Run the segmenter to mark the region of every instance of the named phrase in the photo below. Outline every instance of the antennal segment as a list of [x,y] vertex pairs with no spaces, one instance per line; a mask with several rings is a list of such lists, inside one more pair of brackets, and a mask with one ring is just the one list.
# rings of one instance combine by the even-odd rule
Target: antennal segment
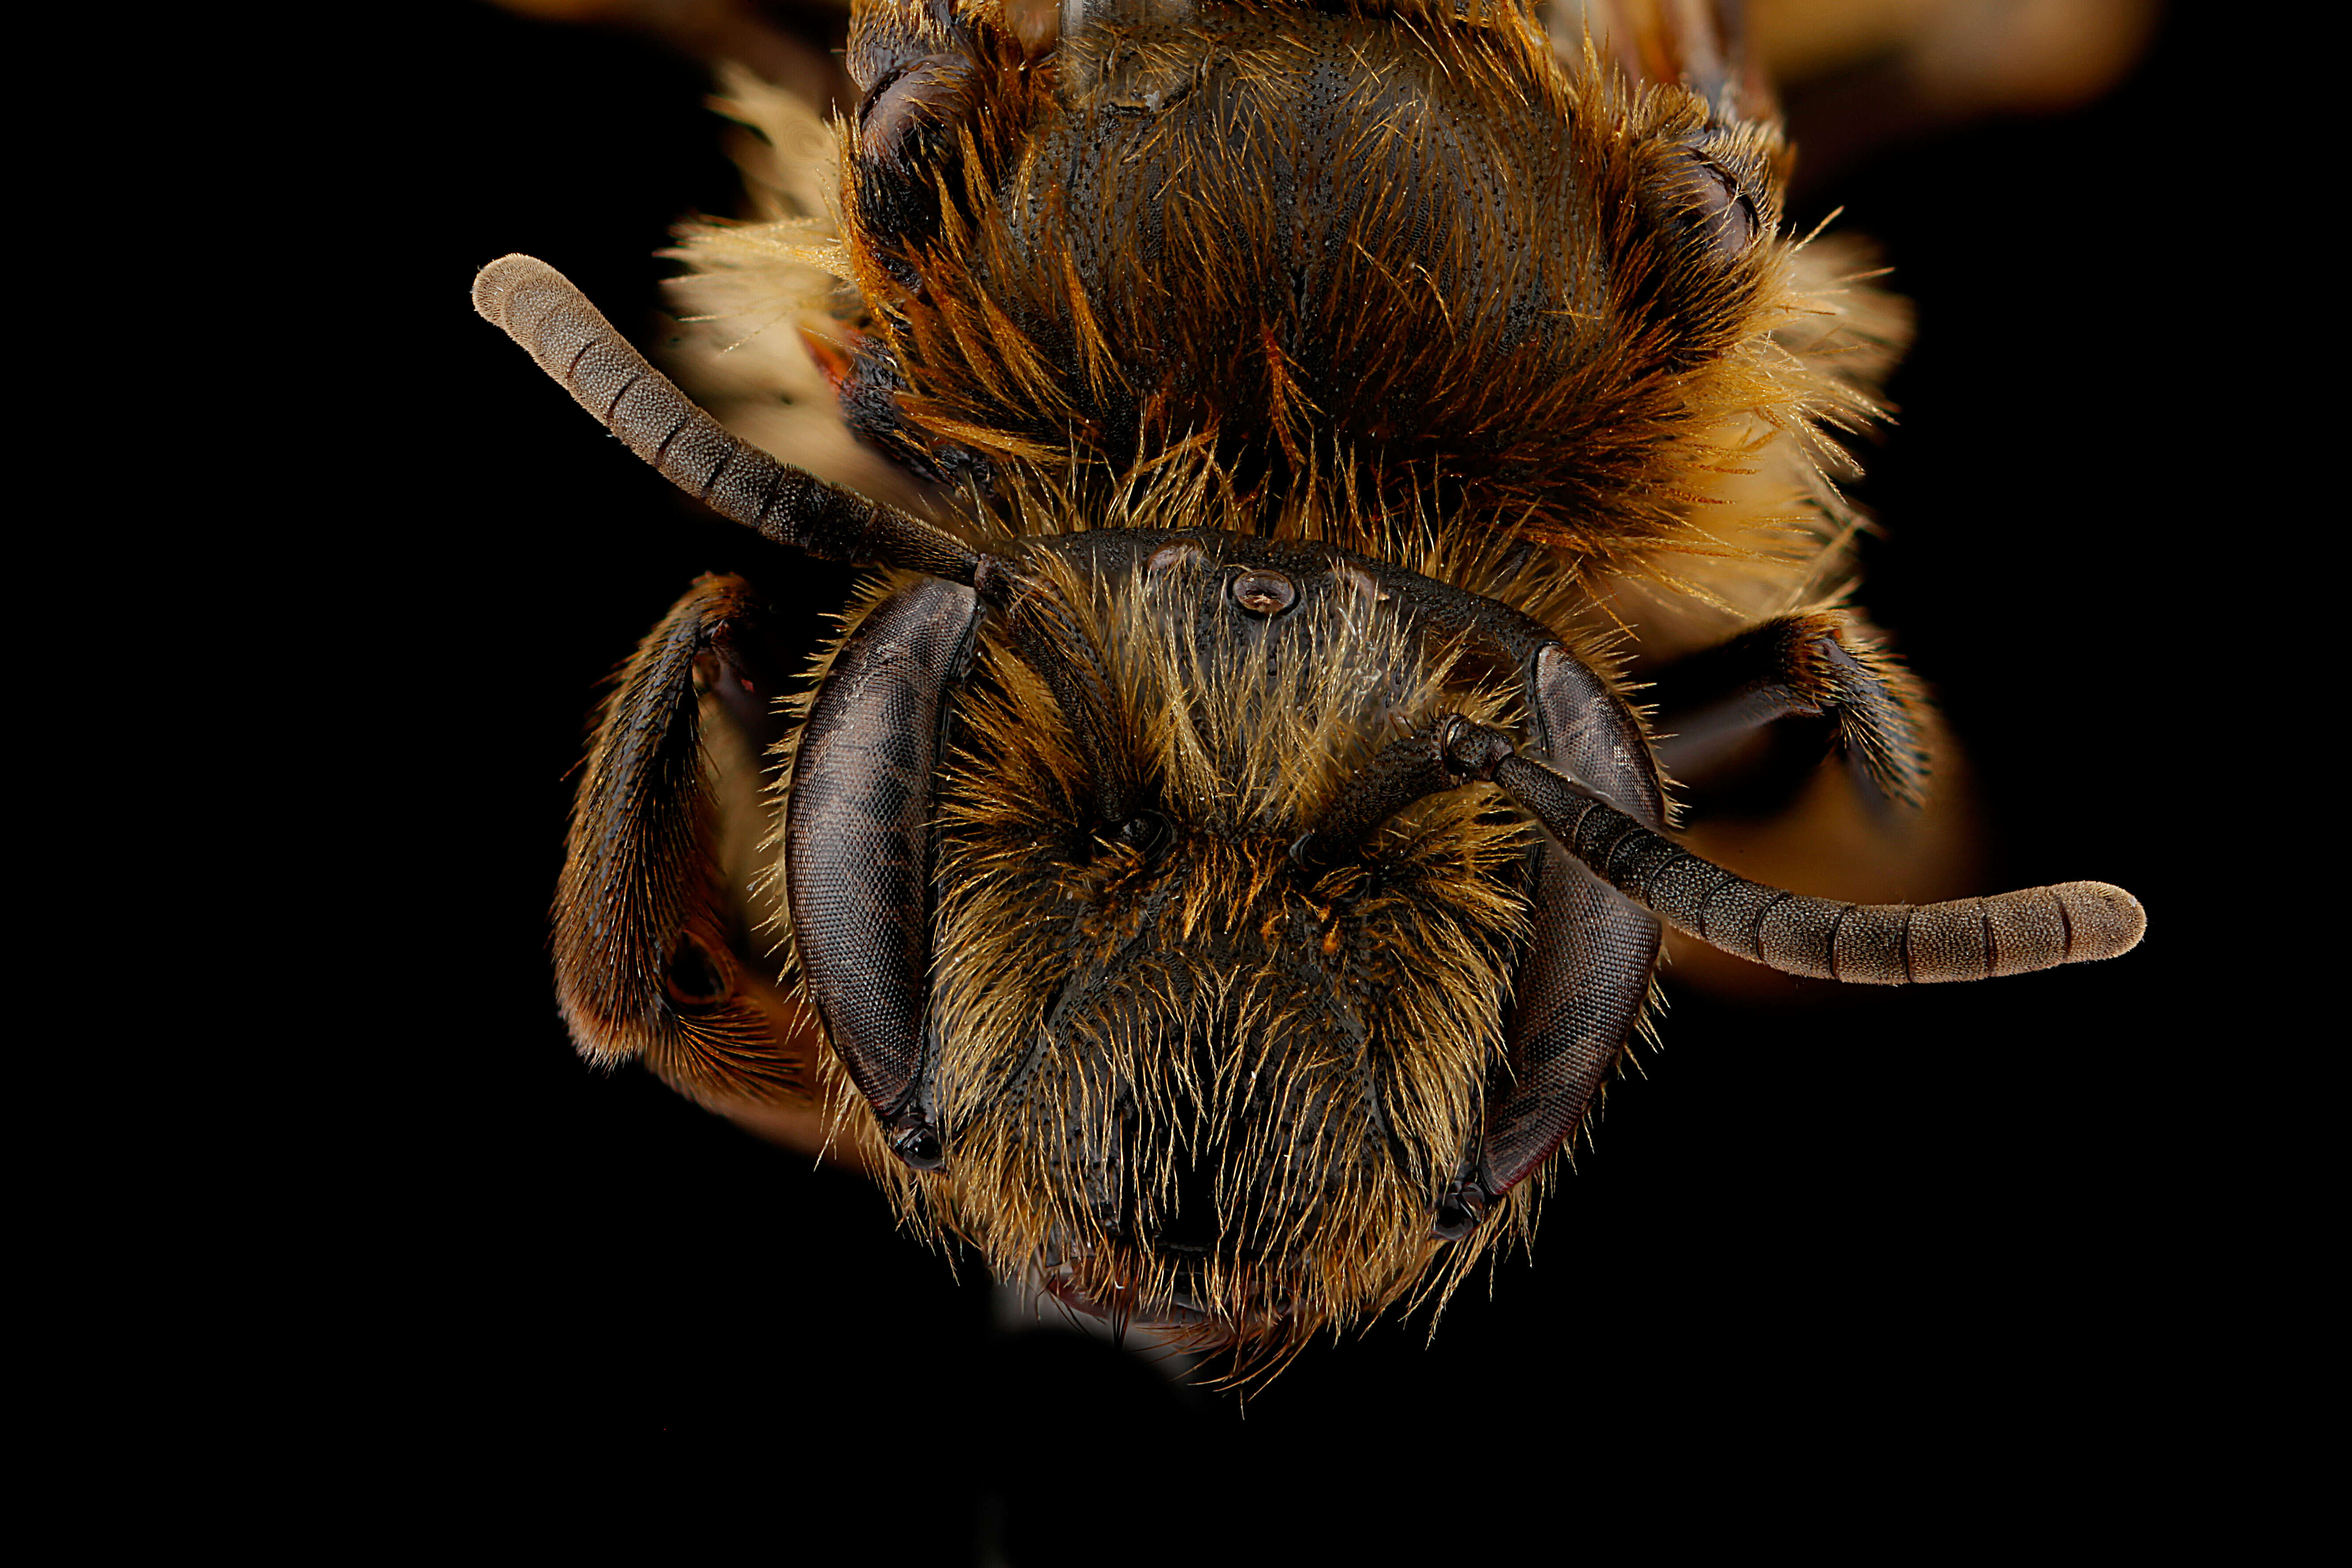
[[1625,816],[1574,780],[1517,752],[1500,731],[1461,721],[1444,736],[1448,763],[1460,773],[1492,780],[1531,813],[1561,846],[1633,901],[1688,935],[1784,973],[1853,983],[1892,984],[1977,980],[2118,956],[2137,945],[2146,930],[2145,910],[2131,894],[2107,883],[2080,881],[1925,905],[1866,905],[1809,897],[1749,880],[1702,858]]
[[911,515],[825,483],[752,447],[721,426],[633,348],[571,281],[542,260],[518,254],[497,259],[477,274],[471,298],[478,313],[509,333],[545,372],[635,453],[676,484],[724,515],[781,543],[824,560],[893,564],[971,585],[981,557],[971,547]]

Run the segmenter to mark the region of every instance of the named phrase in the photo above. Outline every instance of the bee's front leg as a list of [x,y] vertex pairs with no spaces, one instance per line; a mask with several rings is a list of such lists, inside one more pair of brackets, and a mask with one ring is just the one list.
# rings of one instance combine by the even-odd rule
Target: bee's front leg
[[[1861,903],[1913,903],[1954,896],[1983,885],[1966,767],[1921,686],[1854,612],[1827,607],[1772,619],[1717,646],[1644,672],[1656,710],[1657,756],[1676,788],[1680,837],[1696,851],[1766,880]],[[1749,991],[1776,984],[1752,965],[1731,961],[1713,948],[1671,932],[1667,942],[1678,979],[1719,989]]]
[[1851,611],[1822,609],[1778,617],[1717,646],[1677,660],[1654,676],[1660,764],[1685,787],[1695,814],[1775,808],[1795,794],[1828,749],[1841,752],[1866,800],[1916,807],[1926,801],[1929,757],[1924,736],[1927,701],[1916,681]]
[[706,576],[682,597],[621,669],[603,707],[573,808],[552,933],[559,1000],[578,1049],[599,1066],[639,1059],[680,1093],[812,1152],[825,1142],[820,1103],[832,1064],[810,1009],[776,983],[784,936],[757,871],[758,848],[772,828],[771,747],[782,728],[774,705],[792,670],[793,652],[755,588],[739,576]]

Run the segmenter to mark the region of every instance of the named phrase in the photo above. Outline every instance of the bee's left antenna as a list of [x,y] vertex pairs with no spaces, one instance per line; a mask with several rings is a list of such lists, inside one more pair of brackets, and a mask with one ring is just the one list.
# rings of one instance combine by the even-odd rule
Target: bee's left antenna
[[832,485],[782,463],[728,431],[645,359],[568,279],[542,260],[518,253],[492,262],[476,276],[471,297],[478,313],[506,331],[554,379],[627,447],[677,485],[726,516],[782,544],[824,560],[893,564],[970,586],[985,558],[971,546],[913,516]]
[[1783,973],[1847,982],[1889,984],[1979,980],[2117,956],[2136,947],[2146,931],[2146,911],[2130,892],[2107,883],[2077,881],[1922,905],[1867,905],[1810,897],[1750,880],[1693,854],[1633,819],[1583,784],[1520,752],[1505,732],[1457,720],[1437,738],[1444,766],[1465,776],[1488,778],[1531,813],[1556,842],[1634,902],[1689,936]]
[[1292,845],[1293,858],[1315,870],[1359,849],[1373,827],[1412,801],[1469,779],[1490,780],[1528,811],[1559,846],[1636,904],[1691,937],[1783,973],[1848,982],[1891,984],[1979,980],[2117,956],[2137,945],[2146,929],[2145,910],[2128,891],[2104,882],[2078,881],[1924,905],[1865,905],[1809,897],[1753,881],[1706,861],[1636,821],[1588,785],[1522,752],[1507,732],[1444,714],[1383,749],[1356,776],[1328,819]]

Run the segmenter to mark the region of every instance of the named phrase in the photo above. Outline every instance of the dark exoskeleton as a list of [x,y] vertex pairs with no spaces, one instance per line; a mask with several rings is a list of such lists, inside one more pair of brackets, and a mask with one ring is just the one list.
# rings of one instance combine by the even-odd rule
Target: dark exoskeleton
[[[729,871],[720,822],[793,679],[755,584],[707,579],[641,647],[608,706],[583,790],[557,919],[560,988],[576,1038],[595,1059],[643,1058],[686,1092],[723,1108],[836,1100],[838,1145],[894,1187],[905,1212],[1090,1310],[1187,1326],[1203,1339],[1273,1350],[1461,1274],[1496,1237],[1529,1224],[1535,1182],[1586,1119],[1644,1016],[1665,925],[1787,973],[1883,984],[1986,978],[2122,952],[2143,928],[2130,895],[2094,882],[1914,906],[1813,899],[1748,881],[1676,844],[1658,758],[1662,730],[1702,772],[1710,738],[1790,721],[1825,731],[1877,795],[1915,798],[1926,776],[1916,692],[1823,583],[1850,529],[1820,427],[1870,417],[1861,356],[1825,339],[1813,263],[1780,229],[1778,136],[1723,52],[1685,41],[1676,84],[1634,87],[1590,42],[1561,50],[1517,7],[940,4],[863,8],[850,51],[863,104],[842,137],[840,403],[846,426],[911,474],[954,489],[937,522],[824,483],[733,437],[645,362],[558,273],[522,256],[484,268],[475,302],[641,457],[721,513],[810,556],[884,566],[793,715],[763,871]],[[1654,644],[1659,722],[1628,702],[1612,641]],[[751,913],[775,894],[788,914],[790,973]]]

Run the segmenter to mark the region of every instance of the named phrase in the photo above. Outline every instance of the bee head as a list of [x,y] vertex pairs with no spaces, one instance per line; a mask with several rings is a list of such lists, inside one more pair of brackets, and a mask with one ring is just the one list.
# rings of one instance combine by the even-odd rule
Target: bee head
[[[975,1244],[1003,1276],[1037,1278],[1072,1306],[1260,1349],[1370,1313],[1413,1288],[1441,1256],[1465,1263],[1486,1241],[1444,1251],[1433,1217],[1479,1135],[1486,1085],[1503,1057],[1511,979],[1527,942],[1527,827],[1484,787],[1433,794],[1381,823],[1344,855],[1302,858],[1299,842],[1347,805],[1347,783],[1371,755],[1443,707],[1507,718],[1509,687],[1423,646],[1371,582],[1310,552],[1284,567],[1278,547],[1253,545],[1248,561],[1220,560],[1216,534],[1121,534],[1031,555],[1029,607],[982,620],[943,721],[928,828],[930,917],[920,1060],[867,1092],[884,1125],[911,1104],[937,1148],[898,1163],[907,1212]],[[1062,658],[1089,668],[1097,711],[1074,721],[1021,617],[1051,620]],[[1085,549],[1115,536],[1124,564]],[[811,783],[805,747],[794,791]]]

